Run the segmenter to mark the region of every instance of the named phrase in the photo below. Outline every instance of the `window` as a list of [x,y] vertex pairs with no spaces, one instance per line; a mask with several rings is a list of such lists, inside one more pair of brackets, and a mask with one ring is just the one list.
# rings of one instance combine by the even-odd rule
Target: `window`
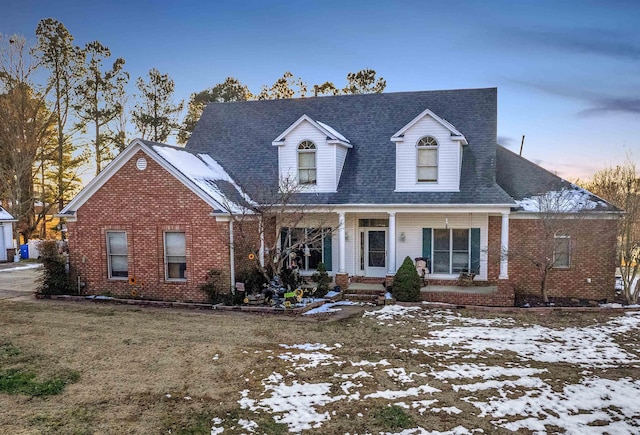
[[417,182],[437,182],[438,178],[438,144],[434,137],[427,136],[420,139],[417,145]]
[[471,257],[469,229],[433,229],[433,273],[456,274],[470,269]]
[[186,241],[184,232],[164,232],[164,246],[165,280],[186,280]]
[[320,262],[324,262],[326,269],[332,270],[331,257],[331,228],[283,228],[281,235],[283,254],[287,256],[288,262],[284,264],[288,268],[293,268],[297,267],[300,270],[315,270]]
[[562,233],[557,233],[554,237],[553,268],[570,268],[570,256],[571,240],[570,236]]
[[302,141],[298,147],[298,179],[300,184],[316,184],[316,147],[314,143],[310,141]]
[[126,279],[128,275],[127,240],[126,231],[106,231],[108,274],[109,279]]

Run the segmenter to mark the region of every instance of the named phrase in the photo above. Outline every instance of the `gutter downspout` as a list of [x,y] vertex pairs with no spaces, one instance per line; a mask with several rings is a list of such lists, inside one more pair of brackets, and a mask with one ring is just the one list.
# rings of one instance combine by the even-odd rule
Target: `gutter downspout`
[[233,216],[229,222],[229,231],[230,253],[230,271],[231,291],[233,292],[235,288],[235,256],[234,241]]

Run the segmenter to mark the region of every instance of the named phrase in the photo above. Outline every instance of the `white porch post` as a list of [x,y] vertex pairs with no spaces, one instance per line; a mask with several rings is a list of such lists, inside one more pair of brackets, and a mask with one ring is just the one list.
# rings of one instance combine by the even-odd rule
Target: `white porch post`
[[345,212],[339,212],[338,230],[339,238],[339,268],[338,273],[346,273],[346,233]]
[[389,219],[388,252],[387,271],[387,275],[395,275],[396,255],[396,212],[389,212]]
[[508,279],[508,261],[509,239],[509,212],[502,212],[501,237],[500,270],[499,279]]

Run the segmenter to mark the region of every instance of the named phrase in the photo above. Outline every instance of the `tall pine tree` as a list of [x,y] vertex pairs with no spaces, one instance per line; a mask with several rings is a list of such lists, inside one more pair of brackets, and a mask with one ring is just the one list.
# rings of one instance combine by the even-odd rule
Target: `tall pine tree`
[[149,79],[146,83],[142,78],[138,78],[137,85],[140,92],[138,96],[138,101],[132,113],[133,121],[138,131],[143,139],[148,139],[157,142],[162,142],[166,141],[170,134],[176,131],[180,126],[178,122],[178,116],[184,106],[182,101],[176,104],[173,103],[174,81],[166,74],[161,74],[156,68],[149,70]]

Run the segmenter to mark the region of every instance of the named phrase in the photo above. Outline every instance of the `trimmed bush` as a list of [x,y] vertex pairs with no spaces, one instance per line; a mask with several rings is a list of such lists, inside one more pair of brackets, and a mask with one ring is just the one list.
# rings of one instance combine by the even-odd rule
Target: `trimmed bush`
[[421,279],[411,258],[407,256],[395,275],[392,287],[392,294],[398,301],[407,302],[415,302],[420,300],[420,289]]
[[325,296],[329,290],[329,287],[332,281],[327,272],[324,263],[320,262],[317,267],[317,271],[312,275],[311,279],[317,284],[315,294],[312,296],[316,297],[321,298]]
[[40,256],[43,262],[44,270],[42,282],[38,288],[37,292],[44,295],[54,295],[74,293],[71,287],[69,277],[66,270],[66,264],[67,258],[59,252],[58,242],[51,240],[42,242],[39,246]]

